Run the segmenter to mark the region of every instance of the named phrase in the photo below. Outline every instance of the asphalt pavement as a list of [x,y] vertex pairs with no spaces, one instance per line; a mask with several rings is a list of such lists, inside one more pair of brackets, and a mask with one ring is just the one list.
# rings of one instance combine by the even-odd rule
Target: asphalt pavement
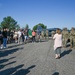
[[19,45],[16,43],[10,44],[9,43],[8,48],[0,50],[0,75],[75,75],[75,49],[70,49],[69,47],[65,48],[62,48],[61,58],[59,59],[55,59],[55,55],[53,47],[53,40],[46,40],[46,41],[31,43],[23,44]]

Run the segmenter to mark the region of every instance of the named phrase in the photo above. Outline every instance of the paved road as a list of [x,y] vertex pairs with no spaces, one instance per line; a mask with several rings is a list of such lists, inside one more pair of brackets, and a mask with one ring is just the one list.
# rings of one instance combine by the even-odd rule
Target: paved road
[[75,49],[72,49],[72,50],[68,48],[62,48],[62,52],[61,57],[60,59],[56,59],[54,58],[55,56],[53,48],[53,40],[49,40],[49,41],[37,43],[30,43],[22,45],[14,44],[9,45],[9,48],[1,50],[0,51],[0,75],[75,75]]

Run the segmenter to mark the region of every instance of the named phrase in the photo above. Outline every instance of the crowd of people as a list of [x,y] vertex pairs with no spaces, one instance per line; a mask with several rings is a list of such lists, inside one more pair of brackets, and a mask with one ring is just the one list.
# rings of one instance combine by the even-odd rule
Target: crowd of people
[[62,30],[63,42],[63,46],[66,47],[67,47],[67,42],[69,41],[70,42],[70,46],[71,48],[75,48],[75,28],[73,26],[69,32],[67,28],[65,28]]
[[41,37],[43,38],[44,34],[43,36],[41,36],[42,34],[43,33],[39,31],[35,31],[30,29],[20,29],[18,30],[14,29],[16,30],[12,30],[5,28],[2,29],[4,30],[0,30],[0,49],[5,48],[7,48],[7,44],[10,43],[16,43],[20,44],[25,43],[30,40],[32,42],[36,42],[37,40],[40,41]]
[[[49,32],[46,28],[45,32],[44,30],[39,31],[41,30],[37,29],[37,31],[36,31],[29,29],[20,29],[18,30],[14,29],[16,30],[12,30],[5,28],[2,30],[0,30],[0,49],[5,48],[7,48],[7,43],[19,43],[17,44],[25,43],[29,40],[31,40],[31,42],[35,42],[38,41],[36,40],[41,41],[41,39],[49,38]],[[63,40],[62,38],[63,47],[67,47],[68,40],[70,42],[70,46],[71,48],[75,48],[75,28],[71,28],[70,32],[67,28],[63,28],[61,31],[62,36]],[[53,37],[56,32],[54,33],[53,31],[51,32],[52,36]]]

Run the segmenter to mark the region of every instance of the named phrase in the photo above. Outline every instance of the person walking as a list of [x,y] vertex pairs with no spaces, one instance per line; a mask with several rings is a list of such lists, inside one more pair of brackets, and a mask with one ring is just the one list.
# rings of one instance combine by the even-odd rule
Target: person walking
[[69,38],[69,33],[67,28],[63,28],[62,32],[63,42],[63,47],[67,48],[65,47],[67,47],[67,42]]
[[18,44],[21,44],[22,40],[22,33],[20,29],[19,30],[17,33],[18,33]]
[[24,37],[24,31],[22,29],[21,35],[22,39],[22,43],[24,43],[25,38]]
[[3,47],[6,48],[7,48],[7,30],[8,29],[4,28],[2,33],[3,37]]
[[53,37],[54,41],[54,46],[55,56],[56,60],[58,58],[60,58],[61,51],[62,45],[62,37],[61,30],[58,28],[56,31],[56,33]]
[[0,49],[4,48],[1,46],[3,41],[3,36],[1,30],[0,31]]
[[45,34],[43,29],[41,32],[42,39],[44,39],[44,34]]
[[70,33],[70,46],[71,48],[75,48],[75,28],[72,27]]
[[46,38],[49,39],[49,32],[50,31],[46,30]]
[[15,41],[16,44],[18,41],[18,33],[16,29],[15,29],[13,34],[13,38]]
[[10,31],[11,30],[7,29],[7,42],[9,45],[10,41]]
[[32,34],[32,42],[35,42],[35,39],[36,33],[33,29]]

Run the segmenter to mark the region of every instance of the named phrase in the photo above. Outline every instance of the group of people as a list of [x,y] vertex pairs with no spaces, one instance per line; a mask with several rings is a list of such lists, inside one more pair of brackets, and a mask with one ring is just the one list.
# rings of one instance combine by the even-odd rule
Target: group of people
[[71,28],[70,32],[69,30],[68,32],[67,28],[64,28],[62,31],[58,28],[56,31],[55,35],[53,37],[54,41],[54,45],[55,57],[56,59],[60,58],[61,50],[62,47],[67,47],[68,40],[70,43],[70,48],[75,48],[75,28]]
[[[8,47],[6,46],[7,40],[7,29],[5,27],[2,32],[0,29],[0,48],[0,49]],[[1,44],[3,44],[3,48],[1,45]]]
[[[2,30],[0,30],[0,49],[5,48],[7,48],[7,43],[13,42],[14,40],[14,42],[19,44],[27,42],[25,41],[29,39],[33,40],[32,41],[32,42],[36,42],[36,35],[40,41],[40,35],[43,39],[44,37],[44,31],[40,31],[42,32],[38,31],[31,30],[29,29],[30,30],[26,29],[21,30],[23,29],[15,30],[11,31],[13,30],[10,31],[9,29],[5,28]],[[75,28],[71,28],[70,32],[67,28],[65,28],[62,30],[61,31],[58,27],[55,33],[55,34],[52,35],[52,36],[54,40],[54,46],[55,54],[55,58],[60,58],[61,50],[62,47],[67,47],[67,44],[69,40],[70,46],[71,48],[75,48]],[[48,32],[46,29],[46,35],[48,38],[49,34],[48,36]]]
[[69,32],[67,28],[65,28],[62,30],[63,40],[63,46],[66,47],[67,47],[67,42],[69,41],[70,42],[70,46],[71,48],[75,48],[75,28],[74,29],[73,26]]
[[3,28],[3,30],[0,30],[0,49],[5,48],[7,48],[7,43],[18,43],[19,44],[26,43],[27,40],[31,39],[32,42],[35,42],[36,41],[35,37],[37,34],[37,32],[33,30],[27,29],[23,29],[15,30],[17,29],[13,30],[10,30],[6,28]]

